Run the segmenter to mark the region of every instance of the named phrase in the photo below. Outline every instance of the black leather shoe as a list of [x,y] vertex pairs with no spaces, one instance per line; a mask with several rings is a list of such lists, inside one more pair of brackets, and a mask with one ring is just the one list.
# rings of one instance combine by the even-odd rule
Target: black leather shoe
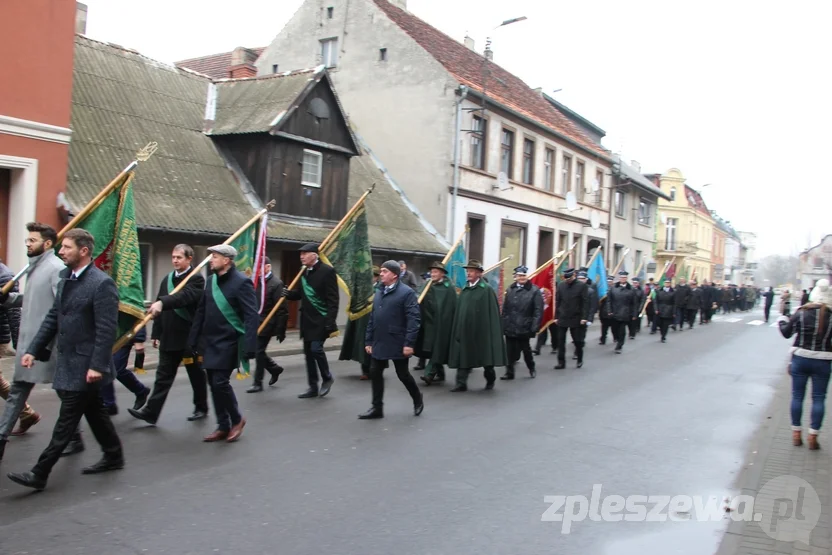
[[530,368],[532,369],[529,369],[531,379],[536,377],[536,370],[535,368]]
[[27,487],[32,488],[38,491],[42,491],[46,486],[46,479],[41,478],[31,472],[24,472],[22,473],[10,473],[7,475],[9,479],[18,484]]
[[495,381],[489,381],[491,382],[487,382],[484,389],[487,390],[493,390],[495,386]]
[[[150,394],[150,389],[145,389],[145,391],[137,395],[133,407],[134,410],[138,410],[142,408],[145,404]],[[129,408],[128,411],[129,413]]]
[[554,368],[555,370],[559,370],[567,368],[565,363],[558,363]]
[[273,386],[278,380],[280,375],[284,370],[283,367],[277,366],[274,372],[272,372],[271,377],[268,384],[269,386]]
[[318,397],[318,391],[317,391],[313,389],[310,389],[305,392],[297,396],[301,399],[312,398]]
[[573,355],[572,360],[578,360],[578,359],[577,355]]
[[207,411],[197,410],[195,410],[192,415],[188,416],[187,419],[189,421],[195,421],[203,419],[207,417]]
[[511,380],[515,379],[515,378],[514,374],[509,374],[507,373],[499,378],[502,380]]
[[540,350],[532,350],[532,354],[535,356],[539,356],[540,354]]
[[67,446],[61,454],[60,457],[70,456],[84,451],[85,447],[82,440],[72,440]]
[[248,393],[256,393],[261,392],[263,391],[263,387],[260,383],[255,383],[245,391]]
[[383,418],[383,410],[379,408],[374,407],[363,413],[357,417],[360,419],[379,419]]
[[414,366],[412,370],[416,371],[420,370],[424,370],[425,368],[425,366],[421,365],[416,365],[418,366]]
[[583,365],[583,361],[579,360],[577,363],[577,368],[581,369]]
[[617,354],[621,354],[622,350],[622,347],[618,346],[617,345],[614,352]]
[[466,392],[467,390],[467,386],[465,385],[458,385],[456,386],[449,391],[453,392]]
[[93,474],[97,474],[110,471],[124,469],[124,461],[123,457],[115,458],[110,458],[104,457],[96,463],[82,469],[82,474],[88,475]]
[[424,382],[425,386],[430,386],[434,381],[435,380],[431,377],[422,375],[424,376],[420,376],[420,379]]
[[118,415],[119,411],[117,405],[113,404],[115,405],[112,405],[106,406],[106,411],[109,416],[114,416]]
[[320,389],[319,396],[322,397],[326,396],[330,391],[334,381],[335,380],[331,377],[323,382]]
[[424,402],[423,397],[420,397],[419,401],[416,403],[414,403],[414,416],[418,416],[423,412],[424,406]]
[[128,413],[135,418],[147,422],[148,424],[155,425],[157,420],[150,414],[144,410],[135,410],[129,407]]

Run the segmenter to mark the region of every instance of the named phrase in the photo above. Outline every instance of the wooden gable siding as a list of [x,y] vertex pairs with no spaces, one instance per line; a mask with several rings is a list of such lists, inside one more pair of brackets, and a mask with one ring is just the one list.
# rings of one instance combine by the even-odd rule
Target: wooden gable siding
[[[223,150],[232,156],[263,202],[273,199],[277,202],[273,212],[296,216],[334,221],[340,220],[347,211],[349,167],[349,156],[340,152],[330,151],[261,133],[257,134],[223,136],[213,138]],[[321,188],[301,185],[303,155],[304,149],[322,153],[323,162]]]
[[[287,121],[279,126],[279,131],[293,135],[342,147],[357,154],[346,123],[341,114],[338,104],[326,78],[323,78],[307,95],[297,109],[293,111]],[[319,99],[326,104],[329,110],[329,117],[325,119],[319,119],[311,113],[310,105],[314,99]]]

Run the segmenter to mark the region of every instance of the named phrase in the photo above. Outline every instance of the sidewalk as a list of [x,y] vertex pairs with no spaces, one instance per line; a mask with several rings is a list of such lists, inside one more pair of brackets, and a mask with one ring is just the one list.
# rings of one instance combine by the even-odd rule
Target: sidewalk
[[784,373],[784,377],[767,412],[767,416],[751,443],[737,486],[742,495],[749,495],[755,498],[754,510],[756,522],[731,521],[716,555],[827,555],[832,553],[832,506],[832,449],[829,412],[832,407],[828,406],[823,430],[820,435],[821,450],[809,451],[805,443],[811,403],[809,387],[803,414],[804,432],[804,447],[792,446],[789,407],[791,395],[791,378]]
[[[303,344],[300,338],[298,330],[292,330],[287,333],[286,339],[280,344],[275,338],[270,343],[267,352],[270,356],[275,357],[295,355],[303,353]],[[145,345],[145,371],[155,371],[158,364],[158,351],[151,346],[151,342],[149,340]],[[14,357],[5,357],[0,362],[0,371],[10,380],[14,370]],[[327,340],[324,347],[324,351],[339,351],[341,347],[344,330],[342,329],[339,336]],[[128,368],[132,369],[133,362],[135,354],[131,354]]]

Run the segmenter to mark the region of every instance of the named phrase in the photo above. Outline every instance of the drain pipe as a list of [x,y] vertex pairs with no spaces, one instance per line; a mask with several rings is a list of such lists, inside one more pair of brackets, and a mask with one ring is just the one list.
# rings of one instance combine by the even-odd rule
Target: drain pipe
[[453,153],[454,159],[453,190],[452,196],[450,220],[450,225],[445,236],[450,244],[456,235],[455,227],[456,217],[456,211],[460,174],[460,159],[461,155],[460,140],[462,121],[462,105],[468,93],[468,87],[464,86],[459,86],[459,97],[456,103],[456,117]]

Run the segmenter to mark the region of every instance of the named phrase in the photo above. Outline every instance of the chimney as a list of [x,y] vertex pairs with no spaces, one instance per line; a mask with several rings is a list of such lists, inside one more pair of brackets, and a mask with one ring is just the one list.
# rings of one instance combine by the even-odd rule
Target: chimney
[[535,88],[534,91],[535,93],[542,96],[543,94],[543,88],[541,87],[537,87],[539,88]]
[[75,27],[75,34],[86,34],[86,30],[87,14],[88,9],[86,5],[80,2],[76,2]]
[[493,61],[493,51],[489,48],[491,47],[487,47],[484,52],[484,56],[487,60],[492,61]]
[[636,172],[640,173],[641,171],[641,166],[639,162],[632,159],[630,164]]
[[475,43],[474,39],[466,34],[466,35],[464,39],[464,45],[469,49],[473,51],[475,51]]
[[232,53],[231,60],[231,65],[229,69],[229,78],[235,78],[256,77],[257,71],[254,63],[258,57],[255,52],[243,47],[236,47]]

